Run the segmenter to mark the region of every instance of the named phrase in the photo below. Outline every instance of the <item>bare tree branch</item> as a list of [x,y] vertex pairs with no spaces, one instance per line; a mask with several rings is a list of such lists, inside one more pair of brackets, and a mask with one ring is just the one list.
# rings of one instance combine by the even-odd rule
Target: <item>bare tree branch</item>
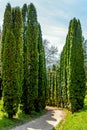
[[50,43],[46,38],[43,42],[45,50],[46,66],[47,65],[48,66],[55,64],[58,60],[58,48],[52,45],[51,44],[51,48],[49,45]]

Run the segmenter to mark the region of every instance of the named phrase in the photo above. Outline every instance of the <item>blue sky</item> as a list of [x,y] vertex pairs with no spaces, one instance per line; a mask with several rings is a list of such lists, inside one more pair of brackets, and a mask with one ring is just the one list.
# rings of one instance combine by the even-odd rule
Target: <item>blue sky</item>
[[58,47],[60,53],[65,43],[67,33],[69,24],[69,22],[73,17],[77,17],[75,18],[80,19],[82,27],[83,34],[87,40],[87,0],[0,0],[0,25],[2,25],[3,21],[3,17],[5,9],[6,6],[8,2],[13,6],[11,7],[18,6],[22,7],[24,3],[30,4],[31,1],[35,6],[37,11],[38,19],[39,23],[40,22],[42,29],[43,39],[48,39],[51,43],[52,44]]

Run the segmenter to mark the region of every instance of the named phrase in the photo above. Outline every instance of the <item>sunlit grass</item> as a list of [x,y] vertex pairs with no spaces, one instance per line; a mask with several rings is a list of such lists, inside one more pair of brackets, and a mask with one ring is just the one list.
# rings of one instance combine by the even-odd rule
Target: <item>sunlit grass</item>
[[67,111],[66,113],[67,115],[65,121],[60,122],[60,124],[53,130],[87,130],[87,95],[85,99],[85,103],[84,107],[81,111],[77,112],[76,112],[73,114],[71,114],[71,113]]

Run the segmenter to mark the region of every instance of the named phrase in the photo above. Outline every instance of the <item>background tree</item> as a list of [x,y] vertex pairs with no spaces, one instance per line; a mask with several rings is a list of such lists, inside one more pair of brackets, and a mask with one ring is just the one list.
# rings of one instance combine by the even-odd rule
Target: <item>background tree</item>
[[68,74],[67,60],[67,53],[68,49],[67,51],[67,45],[65,45],[61,54],[60,67],[60,79],[59,77],[60,81],[60,91],[59,89],[60,93],[60,101],[61,107],[67,107],[68,105],[68,98],[67,91],[68,89],[67,86],[68,88],[67,83],[67,77],[68,79],[67,75],[68,76],[67,72]]
[[58,76],[57,70],[57,66],[55,65],[54,64],[52,68],[48,68],[47,71],[47,91],[48,95],[47,98],[46,102],[47,100],[47,105],[57,106],[58,102],[58,98],[57,100],[58,96],[58,82],[57,77],[58,79],[57,74]]
[[60,85],[59,89],[58,102],[58,106],[60,107],[64,107],[63,97],[64,93],[63,95],[64,85],[64,70],[65,72],[64,63],[64,51],[62,51],[61,54],[60,58],[60,62],[59,75],[59,87]]
[[43,40],[45,51],[46,67],[47,66],[48,67],[52,67],[52,65],[57,63],[58,59],[58,51],[57,47],[56,47],[52,45],[50,46],[49,44],[51,43],[49,41],[45,39],[46,40]]
[[39,57],[38,72],[38,97],[37,102],[35,102],[37,110],[35,111],[40,111],[44,109],[45,107],[45,91],[46,83],[45,85],[46,79],[45,77],[46,75],[45,69],[46,65],[45,67],[44,54],[45,56],[44,52],[45,54],[44,49],[42,38],[42,36],[40,24],[38,26],[39,30],[38,45],[38,51]]
[[53,81],[52,94],[52,105],[54,106],[58,105],[56,103],[56,75],[57,71],[56,70],[56,66],[54,64],[52,69],[53,77]]
[[60,90],[61,86],[60,73],[60,68],[59,64],[56,68],[56,105],[57,107],[61,107],[61,88]]
[[47,104],[48,105],[52,105],[52,73],[51,68],[48,68],[47,71],[47,86],[48,90],[47,88],[48,93]]

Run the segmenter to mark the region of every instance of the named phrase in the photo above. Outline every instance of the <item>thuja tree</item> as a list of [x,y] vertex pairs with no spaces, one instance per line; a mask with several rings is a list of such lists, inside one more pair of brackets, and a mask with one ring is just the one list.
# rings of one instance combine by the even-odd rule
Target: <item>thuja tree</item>
[[85,77],[84,62],[84,58],[82,44],[82,32],[80,23],[79,19],[78,21],[74,18],[72,21],[72,22],[71,26],[72,24],[70,31],[72,30],[72,34],[70,34],[74,37],[70,40],[73,40],[71,41],[72,45],[71,50],[70,65],[70,87],[69,85],[70,96],[71,108],[72,112],[77,111],[82,108],[83,108],[85,95]]
[[68,99],[67,90],[67,68],[68,70],[67,65],[67,60],[66,55],[67,57],[67,51],[69,50],[66,49],[66,45],[65,45],[61,54],[60,65],[60,79],[59,77],[60,81],[60,91],[59,89],[60,93],[60,106],[63,107],[67,107],[68,100],[67,102]]
[[47,72],[47,94],[48,92],[47,101],[46,99],[47,103],[46,101],[47,105],[57,106],[58,101],[57,103],[56,100],[57,102],[57,97],[58,95],[57,94],[58,90],[57,92],[58,88],[58,84],[57,77],[58,79],[57,74],[57,68],[54,64],[52,69],[48,69]]
[[27,77],[28,79],[27,74],[27,39],[26,35],[27,29],[27,19],[28,11],[27,6],[25,3],[22,8],[22,13],[23,27],[23,63],[24,73],[23,84],[22,89],[23,93],[22,91],[21,103],[23,106],[23,108],[21,109],[25,110],[25,109],[24,105],[27,100]]
[[48,68],[47,71],[47,95],[46,104],[49,105],[50,103],[50,98],[49,100],[50,94],[50,68]]
[[46,75],[45,69],[46,65],[45,67],[44,55],[45,55],[43,43],[42,38],[41,28],[39,24],[38,26],[39,30],[39,31],[38,35],[39,33],[38,38],[38,51],[39,57],[38,72],[38,97],[36,103],[35,101],[36,108],[35,106],[36,110],[36,111],[40,111],[45,108],[45,91],[46,83],[45,85],[46,79],[45,77]]
[[[61,55],[60,68],[60,73],[61,85],[60,83],[62,90],[61,88],[62,102],[64,108],[66,106],[73,112],[77,111],[82,108],[84,104],[85,92],[85,77],[84,62],[84,58],[82,44],[82,32],[80,22],[78,19],[77,21],[74,17],[74,19],[70,21],[69,29],[68,34],[66,39],[66,43],[64,47]],[[65,102],[66,100],[67,102],[67,103]]]
[[17,8],[13,8],[12,13],[12,28],[15,38],[15,40],[16,44],[15,42],[16,46],[16,62],[15,60],[16,64],[16,73],[17,81],[18,93],[17,93],[19,96],[19,100],[18,98],[19,102],[22,94],[23,77],[23,34],[22,36],[23,31],[22,16],[21,11],[19,7],[15,7]]
[[[24,75],[23,86],[27,86],[26,85],[26,73],[27,69],[26,71],[27,58],[27,41],[26,37],[27,25],[27,17],[28,13],[27,6],[28,5],[24,4],[22,9],[22,13],[23,27],[23,50],[24,54],[23,52],[24,61],[23,59],[24,63],[23,61],[24,65]],[[23,88],[24,88],[25,87],[23,87]]]
[[16,114],[21,95],[22,89],[21,90],[23,75],[23,57],[22,59],[23,53],[23,47],[22,33],[22,22],[20,9],[18,7],[12,10],[10,4],[8,4],[5,11],[4,20],[3,30],[2,43],[2,79],[3,91],[3,95],[4,107],[6,111],[7,112],[9,117],[11,117],[15,114]]
[[59,64],[56,68],[56,105],[57,107],[61,107],[61,88],[60,90],[61,86],[60,83],[61,85],[60,75],[60,67]]
[[1,60],[3,63],[3,56],[4,42],[7,29],[10,29],[11,27],[11,17],[12,19],[11,14],[11,5],[8,3],[5,10],[4,17],[3,26],[2,39],[2,45],[1,56]]
[[26,99],[28,100],[23,101],[23,108],[22,106],[23,111],[27,114],[31,113],[31,111],[35,110],[35,108],[34,104],[35,100],[38,96],[38,28],[37,15],[36,10],[33,4],[31,3],[28,7],[28,20],[27,35],[26,33],[27,37],[26,36],[27,40],[27,67],[26,65],[27,69],[27,79],[26,79],[27,81],[26,92],[27,90],[26,95],[27,96]]
[[45,102],[47,100],[48,96],[47,89],[48,91],[47,84],[47,74],[46,65],[45,52],[45,48],[44,51],[44,80],[45,92]]
[[15,38],[11,30],[9,30],[6,32],[4,45],[3,56],[3,61],[2,68],[3,80],[2,78],[3,82],[3,96],[4,108],[7,113],[9,118],[10,118],[14,117],[12,116],[16,114],[18,106],[18,96],[17,94],[18,90],[17,85],[16,70],[16,64],[15,60],[16,56],[16,45]]
[[56,81],[57,83],[56,79],[57,81],[56,76],[56,65],[53,65],[52,71],[53,75],[53,81],[52,94],[52,105],[55,106],[56,104]]

